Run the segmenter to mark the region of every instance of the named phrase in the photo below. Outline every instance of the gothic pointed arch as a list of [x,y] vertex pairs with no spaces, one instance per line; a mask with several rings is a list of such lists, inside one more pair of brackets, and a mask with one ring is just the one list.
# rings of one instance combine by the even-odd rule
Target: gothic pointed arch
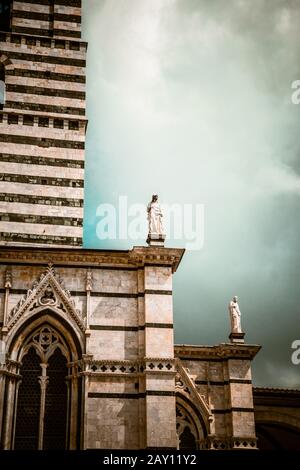
[[22,323],[16,331],[10,343],[8,354],[11,359],[21,363],[23,357],[26,353],[28,349],[28,344],[32,345],[40,356],[42,359],[41,348],[42,348],[41,344],[30,340],[37,334],[36,332],[41,328],[41,334],[44,327],[49,329],[53,334],[56,339],[53,344],[60,348],[69,362],[79,361],[81,358],[84,351],[82,345],[73,329],[70,329],[68,322],[59,315],[53,309],[48,307],[40,311]]
[[[208,434],[208,430],[200,410],[191,399],[184,391],[176,389],[176,427],[178,439],[178,448],[200,449],[205,441]],[[187,445],[186,439],[189,435],[189,445]],[[191,446],[192,441],[193,445]]]
[[10,346],[16,336],[21,339],[20,333],[28,322],[32,323],[37,319],[44,315],[46,311],[66,325],[73,331],[83,350],[84,340],[85,324],[80,310],[76,308],[74,300],[69,292],[64,286],[62,281],[52,267],[48,267],[46,271],[42,273],[39,279],[35,281],[33,285],[8,314],[7,328],[8,336],[8,348],[16,350]]
[[79,435],[81,412],[81,362],[83,351],[76,335],[60,315],[52,311],[50,307],[46,307],[33,317],[28,318],[17,331],[12,340],[8,352],[9,360],[13,360],[16,365],[16,380],[13,394],[15,402],[13,406],[14,412],[7,407],[5,420],[15,425],[10,424],[11,434],[9,438],[13,449],[66,449],[80,447]]

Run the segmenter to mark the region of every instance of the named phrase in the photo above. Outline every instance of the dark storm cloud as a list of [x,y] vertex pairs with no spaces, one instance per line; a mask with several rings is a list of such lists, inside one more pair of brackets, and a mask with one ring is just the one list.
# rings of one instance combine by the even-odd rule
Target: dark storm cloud
[[205,203],[205,243],[201,252],[187,252],[175,279],[175,325],[176,341],[182,343],[206,344],[227,340],[229,322],[226,304],[235,293],[239,294],[242,319],[247,341],[262,344],[263,348],[255,362],[255,382],[275,385],[300,385],[300,368],[291,364],[291,342],[300,338],[299,317],[300,293],[299,284],[300,262],[299,238],[300,154],[299,141],[300,107],[291,103],[292,82],[300,78],[300,40],[299,35],[300,5],[298,1],[260,0],[248,1],[194,0],[113,0],[105,1],[85,0],[84,6],[86,38],[89,42],[88,75],[88,96],[89,126],[87,154],[85,225],[86,246],[111,247],[130,247],[131,243],[100,243],[95,234],[97,204],[104,202],[116,203],[119,194],[127,194],[130,202],[146,202],[153,191],[158,192],[165,203]]

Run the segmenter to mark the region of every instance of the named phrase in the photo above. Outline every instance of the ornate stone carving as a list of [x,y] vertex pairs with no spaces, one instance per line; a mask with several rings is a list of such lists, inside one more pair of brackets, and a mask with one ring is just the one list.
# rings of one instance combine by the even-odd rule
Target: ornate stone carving
[[10,289],[12,286],[12,273],[10,268],[7,268],[5,274],[5,287],[6,289]]
[[253,359],[260,349],[262,347],[258,345],[232,344],[221,343],[217,345],[211,346],[201,346],[179,345],[175,345],[175,355],[180,358],[185,359],[184,358],[193,360],[194,358],[198,360],[203,358],[203,360],[216,357],[221,358],[225,360],[234,356],[235,358],[240,359]]
[[92,282],[93,284],[92,271],[89,269],[88,268],[86,275],[86,291],[92,291],[93,286]]
[[56,330],[54,330],[50,325],[46,324],[37,330],[30,336],[26,342],[23,347],[23,355],[33,346],[40,357],[42,363],[47,363],[48,359],[53,353],[58,346],[67,357],[68,348],[63,339]]
[[11,311],[8,317],[7,327],[9,331],[16,323],[27,311],[32,312],[38,308],[43,307],[55,307],[56,309],[68,314],[83,332],[85,329],[84,323],[81,317],[81,312],[75,307],[75,303],[71,296],[70,292],[64,287],[62,280],[50,265],[46,271],[41,273],[39,280],[34,282],[31,289],[27,291],[26,295],[22,297],[18,303]]
[[195,445],[196,447],[198,444],[198,440],[197,436],[198,436],[197,430],[195,424],[191,418],[188,412],[181,406],[177,403],[176,406],[176,431],[178,436],[179,442],[179,449],[180,447],[180,439],[183,433],[188,429],[189,431],[192,435],[194,437]]
[[40,305],[46,306],[49,305],[54,305],[58,302],[57,301],[54,295],[53,290],[50,284],[48,284],[44,291],[43,295],[39,298],[39,301]]
[[71,253],[62,249],[57,252],[48,252],[44,249],[42,250],[36,249],[33,251],[29,248],[24,247],[22,251],[15,250],[13,247],[8,252],[4,251],[0,252],[0,261],[4,263],[13,259],[17,262],[27,263],[33,263],[42,266],[41,260],[51,258],[52,262],[57,266],[62,265],[76,264],[78,266],[88,267],[115,266],[121,267],[123,266],[135,268],[136,267],[142,267],[147,263],[151,263],[171,266],[173,272],[175,272],[184,253],[184,249],[166,248],[158,253],[155,247],[135,247],[128,252],[117,252],[113,253],[109,252],[105,253],[96,250],[92,250],[87,253],[86,250],[78,250],[74,249]]
[[112,374],[116,375],[123,374],[141,374],[145,372],[161,373],[174,373],[174,360],[173,358],[161,360],[148,358],[145,360],[134,361],[102,360],[94,360],[90,358],[82,360],[82,369],[85,369],[85,373],[89,375],[92,374]]
[[219,438],[215,436],[208,436],[205,440],[200,443],[200,450],[219,450],[242,449],[257,449],[256,438],[243,437],[237,438],[223,437],[225,438]]
[[182,362],[178,359],[176,359],[176,363],[177,373],[180,379],[178,379],[176,384],[176,388],[182,391],[186,392],[186,388],[188,389],[188,393],[199,406],[206,421],[208,428],[210,427],[210,424],[213,420],[213,416],[209,404],[206,400],[205,396],[199,393],[197,389],[193,379],[189,374],[187,369],[183,367]]

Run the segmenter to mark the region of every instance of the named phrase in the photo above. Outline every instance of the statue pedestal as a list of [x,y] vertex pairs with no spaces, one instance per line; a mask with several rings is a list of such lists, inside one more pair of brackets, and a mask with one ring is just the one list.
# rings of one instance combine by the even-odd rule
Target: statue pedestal
[[152,233],[152,234],[149,233],[146,241],[149,246],[153,246],[164,247],[164,244],[166,236],[165,234],[156,234]]
[[230,342],[233,343],[244,343],[245,332],[236,333],[238,332],[231,332],[229,336]]

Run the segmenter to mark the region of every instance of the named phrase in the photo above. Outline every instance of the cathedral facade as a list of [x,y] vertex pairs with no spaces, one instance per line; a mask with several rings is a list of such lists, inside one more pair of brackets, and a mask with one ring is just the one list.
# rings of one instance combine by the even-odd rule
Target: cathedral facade
[[252,387],[251,362],[259,351],[259,345],[245,343],[243,335],[231,335],[229,340],[214,346],[174,345],[172,279],[181,262],[185,250],[153,245],[133,247],[130,251],[82,249],[84,149],[87,122],[85,110],[85,72],[87,44],[81,40],[81,0],[60,0],[18,1],[0,0],[0,141],[0,440],[2,449],[223,449],[297,448],[300,434],[300,391]]

